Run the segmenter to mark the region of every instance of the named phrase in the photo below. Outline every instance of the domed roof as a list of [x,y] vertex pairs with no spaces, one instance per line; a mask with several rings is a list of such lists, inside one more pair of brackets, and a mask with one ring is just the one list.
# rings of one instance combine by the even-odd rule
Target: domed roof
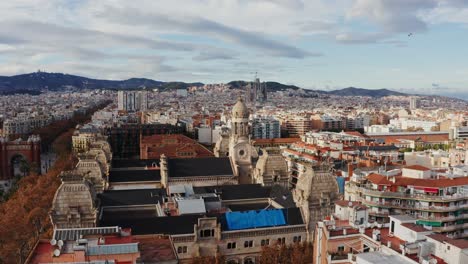
[[249,110],[240,96],[238,99],[232,110],[232,117],[235,118],[248,118],[249,116]]

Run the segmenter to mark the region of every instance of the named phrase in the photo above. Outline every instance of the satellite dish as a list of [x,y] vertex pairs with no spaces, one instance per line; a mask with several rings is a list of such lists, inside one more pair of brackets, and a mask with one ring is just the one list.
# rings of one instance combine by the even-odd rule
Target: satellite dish
[[57,241],[54,239],[53,238],[50,242],[51,245],[53,246],[57,244]]
[[61,240],[60,239],[57,243],[60,248],[64,245],[64,242]]
[[56,257],[60,256],[60,250],[59,249],[55,249],[53,253],[54,256]]

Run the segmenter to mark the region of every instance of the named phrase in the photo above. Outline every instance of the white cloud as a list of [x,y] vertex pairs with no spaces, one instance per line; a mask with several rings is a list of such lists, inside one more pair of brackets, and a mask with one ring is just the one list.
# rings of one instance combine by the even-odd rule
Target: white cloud
[[[412,32],[430,33],[431,24],[446,23],[468,23],[468,0],[460,0],[245,0],[99,0],[68,1],[58,0],[16,0],[12,1],[0,1],[0,75],[31,71],[42,68],[73,73],[81,73],[103,78],[142,76],[152,78],[172,78],[181,80],[195,76],[192,72],[202,73],[211,72],[218,76],[231,76],[261,69],[269,76],[279,78],[278,74],[289,69],[327,60],[327,54],[335,52],[326,45],[317,46],[318,41],[330,41],[345,44],[357,44],[406,46],[399,36]],[[324,58],[316,58],[324,54]]]

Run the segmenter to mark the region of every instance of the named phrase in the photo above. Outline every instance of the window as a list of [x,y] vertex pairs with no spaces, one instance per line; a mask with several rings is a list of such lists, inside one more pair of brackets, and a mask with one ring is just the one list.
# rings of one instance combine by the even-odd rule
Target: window
[[447,246],[447,250],[450,250],[450,246]]
[[231,242],[227,244],[227,249],[235,249],[236,247],[236,242]]
[[182,253],[187,253],[187,246],[179,246],[177,250],[177,251],[179,254]]
[[200,237],[213,237],[214,235],[214,229],[207,229],[203,230],[200,230]]
[[294,236],[293,238],[293,242],[296,243],[297,242],[301,242],[301,236]]
[[284,245],[285,243],[285,238],[284,237],[282,238],[278,238],[277,243],[280,245]]
[[261,246],[268,246],[269,244],[269,239],[262,239],[261,242]]
[[251,240],[249,241],[245,241],[244,244],[244,248],[248,248],[253,247],[253,241]]
[[244,264],[254,264],[254,260],[253,262],[252,258],[247,258],[244,260]]
[[344,252],[344,246],[338,246],[337,251],[340,252]]

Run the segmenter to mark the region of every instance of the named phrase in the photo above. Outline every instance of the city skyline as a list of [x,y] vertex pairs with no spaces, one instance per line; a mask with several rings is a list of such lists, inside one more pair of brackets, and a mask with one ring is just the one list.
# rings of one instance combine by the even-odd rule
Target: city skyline
[[41,70],[66,73],[104,79],[124,79],[134,77],[143,77],[157,80],[214,83],[241,79],[250,81],[257,71],[262,80],[276,81],[309,89],[333,90],[351,86],[372,89],[386,88],[402,92],[445,95],[467,98],[468,69],[463,60],[466,56],[468,2],[463,0],[357,1],[185,1],[138,1],[138,5],[120,1],[25,1],[5,2],[0,4],[2,27],[0,31],[0,75],[13,75]]

